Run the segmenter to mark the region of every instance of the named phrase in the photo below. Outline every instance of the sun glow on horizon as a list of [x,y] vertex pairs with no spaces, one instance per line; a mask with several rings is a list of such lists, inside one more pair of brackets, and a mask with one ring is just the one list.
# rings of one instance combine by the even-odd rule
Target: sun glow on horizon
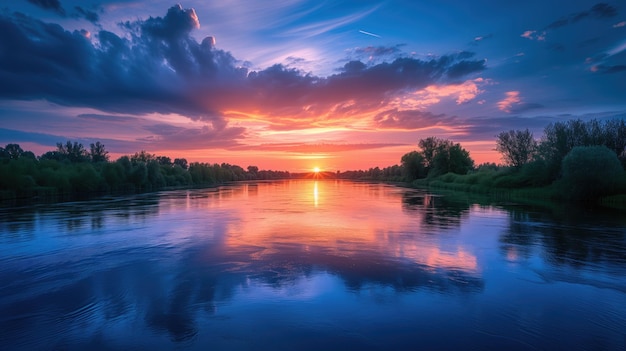
[[313,172],[317,174],[318,173],[320,172],[320,168],[318,167],[314,167],[313,170]]

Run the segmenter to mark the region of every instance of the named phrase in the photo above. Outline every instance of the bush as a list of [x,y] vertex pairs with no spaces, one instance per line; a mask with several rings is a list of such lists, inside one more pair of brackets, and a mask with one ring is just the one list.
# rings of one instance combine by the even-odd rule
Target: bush
[[623,170],[620,162],[616,154],[605,146],[590,146],[588,147],[575,147],[567,154],[562,163],[562,169],[563,175],[562,182],[569,190],[569,194],[564,194],[566,198],[570,198],[578,200],[592,200],[615,192],[620,183],[623,176]]

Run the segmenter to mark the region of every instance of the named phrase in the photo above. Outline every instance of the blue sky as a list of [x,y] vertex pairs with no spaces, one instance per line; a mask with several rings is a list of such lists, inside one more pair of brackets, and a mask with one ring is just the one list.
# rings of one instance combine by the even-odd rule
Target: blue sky
[[386,166],[398,163],[402,154],[415,149],[418,139],[433,135],[460,142],[478,162],[499,161],[495,149],[495,134],[504,130],[530,128],[538,138],[547,123],[575,118],[626,118],[626,5],[621,2],[572,1],[566,2],[528,1],[521,3],[494,1],[395,1],[375,2],[351,1],[190,1],[179,4],[162,1],[94,1],[28,0],[0,2],[0,79],[0,144],[16,142],[38,154],[54,148],[55,141],[103,142],[115,156],[141,150],[204,162],[223,162],[277,169],[299,170],[316,166],[331,170]]

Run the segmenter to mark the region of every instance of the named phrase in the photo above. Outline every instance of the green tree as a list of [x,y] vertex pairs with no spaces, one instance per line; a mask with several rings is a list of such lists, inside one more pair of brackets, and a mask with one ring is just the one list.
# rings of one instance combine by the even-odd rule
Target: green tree
[[24,159],[28,159],[32,160],[37,161],[37,158],[35,154],[31,151],[24,151],[21,155],[20,157]]
[[473,169],[474,162],[470,157],[469,152],[461,147],[460,144],[443,144],[437,151],[430,171],[434,175],[440,175],[448,173],[466,174]]
[[20,146],[19,144],[15,144],[11,143],[12,144],[7,144],[4,149],[4,151],[10,160],[11,159],[17,159],[21,157],[24,152],[24,151]]
[[159,164],[165,166],[171,166],[172,164],[171,158],[166,156],[158,156],[157,155],[156,160],[158,163]]
[[57,143],[57,151],[60,156],[61,157],[68,160],[72,163],[86,162],[90,159],[89,154],[82,144],[77,142],[72,143],[71,141],[67,141],[65,144],[61,143]]
[[412,181],[416,179],[423,178],[426,176],[426,172],[424,156],[420,152],[416,151],[412,151],[402,156],[401,161],[402,167],[402,171],[404,178],[408,181]]
[[146,163],[149,161],[156,159],[156,156],[147,152],[144,150],[141,151],[136,153],[130,157],[131,162],[136,163],[141,162]]
[[50,151],[46,152],[39,157],[39,160],[42,161],[48,160],[59,161],[59,162],[65,159],[65,157],[60,153],[56,150],[52,151]]
[[121,188],[125,184],[125,179],[124,168],[120,162],[114,162],[110,163],[106,162],[102,167],[101,174],[107,184],[111,190],[116,190]]
[[174,163],[174,165],[177,165],[181,167],[181,168],[186,170],[188,167],[188,163],[186,159],[184,158],[175,158]]
[[502,132],[497,135],[496,146],[496,150],[501,153],[505,163],[519,169],[520,168],[532,160],[536,152],[537,147],[537,143],[532,134],[528,129],[523,131],[519,130],[511,130],[507,132]]
[[562,168],[563,174],[562,182],[566,185],[570,192],[568,195],[573,198],[579,200],[592,200],[611,193],[616,190],[624,175],[624,171],[616,154],[605,146],[577,146],[572,149],[563,160]]
[[95,144],[93,143],[90,144],[90,155],[92,162],[96,163],[103,162],[108,162],[109,158],[108,153],[109,153],[105,148],[104,144],[103,144],[99,141],[98,140]]
[[69,176],[70,183],[74,192],[79,194],[83,194],[97,191],[101,180],[100,175],[96,172],[91,164],[83,164],[79,165],[72,165],[70,171],[70,178]]
[[466,174],[469,170],[473,169],[474,163],[469,154],[469,152],[462,148],[459,143],[455,144],[450,140],[433,137],[419,140],[418,146],[422,149],[422,154],[428,175],[433,176],[441,175],[450,172],[460,174]]
[[[161,166],[158,160],[152,160],[147,163],[147,178],[149,183],[154,190],[161,188],[166,185],[165,179],[161,171]],[[164,167],[169,167],[168,165]]]
[[259,169],[257,166],[253,166],[251,165],[247,167],[247,170],[248,172],[256,175],[258,173]]
[[442,148],[449,147],[452,143],[448,140],[441,139],[436,137],[428,137],[427,139],[422,139],[418,142],[418,146],[420,147],[424,161],[425,167],[428,169],[432,167],[433,161],[438,151]]
[[604,145],[614,152],[621,161],[624,167],[626,167],[626,122],[622,119],[614,119],[601,122],[594,119],[586,122],[578,119],[561,122],[557,122],[549,125],[545,128],[544,133],[539,146],[539,156],[545,161],[552,180],[557,179],[561,173],[562,162],[564,158],[574,147],[581,146],[591,146]]
[[614,151],[622,163],[623,167],[626,168],[626,119],[613,119],[605,122],[603,133],[604,137],[604,144],[610,149]]

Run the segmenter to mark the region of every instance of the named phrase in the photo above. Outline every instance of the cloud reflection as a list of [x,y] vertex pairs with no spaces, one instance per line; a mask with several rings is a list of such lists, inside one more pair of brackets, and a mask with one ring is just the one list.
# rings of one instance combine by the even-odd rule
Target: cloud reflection
[[[183,345],[198,339],[208,320],[223,314],[230,304],[263,303],[274,300],[304,299],[312,303],[319,300],[327,290],[343,294],[361,294],[372,289],[405,294],[423,292],[467,295],[480,292],[484,287],[478,259],[460,243],[442,244],[432,240],[428,225],[416,225],[417,213],[401,211],[405,191],[383,185],[342,183],[331,180],[262,183],[195,191],[186,191],[49,206],[12,218],[16,221],[33,221],[34,226],[6,226],[14,232],[31,230],[27,251],[10,250],[3,254],[0,280],[10,283],[3,287],[0,303],[0,336],[18,349],[41,348],[90,348],[101,339],[114,349],[116,340],[127,346],[138,340],[138,349],[151,346],[141,343],[155,335],[167,335],[172,342]],[[48,344],[43,338],[25,342],[24,333],[52,335],[56,343]],[[123,326],[130,321],[146,327],[131,332]],[[19,243],[18,237],[2,236],[2,243]],[[59,316],[51,327],[49,316]],[[349,203],[337,201],[347,198]]]

